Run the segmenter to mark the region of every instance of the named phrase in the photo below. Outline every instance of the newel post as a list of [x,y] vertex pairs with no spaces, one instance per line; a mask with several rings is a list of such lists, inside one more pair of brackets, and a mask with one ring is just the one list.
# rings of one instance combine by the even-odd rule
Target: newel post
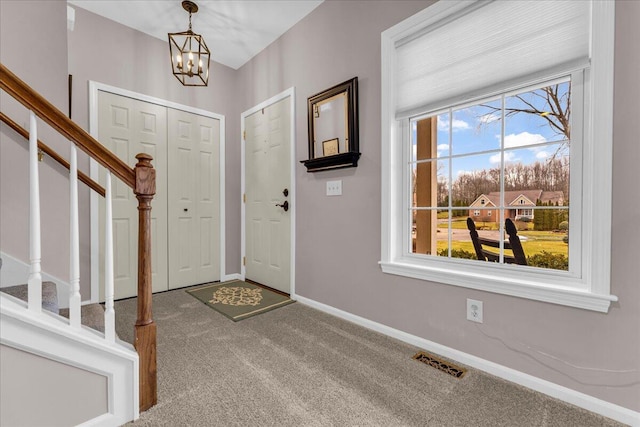
[[152,157],[144,152],[135,156],[138,161],[135,167],[135,193],[138,200],[139,222],[138,253],[138,295],[137,318],[135,326],[135,347],[139,356],[139,405],[140,411],[144,411],[157,404],[157,377],[156,354],[156,325],[152,317],[151,225],[151,202],[156,191],[155,178],[156,172],[151,163]]

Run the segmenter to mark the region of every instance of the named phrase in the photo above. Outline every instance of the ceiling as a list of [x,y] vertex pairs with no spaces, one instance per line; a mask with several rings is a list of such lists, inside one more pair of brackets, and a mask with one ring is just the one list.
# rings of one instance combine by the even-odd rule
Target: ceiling
[[[235,69],[240,67],[261,51],[322,3],[322,0],[194,0],[200,10],[192,16],[193,32],[202,35],[211,52],[212,60]],[[180,0],[67,0],[70,5],[79,7],[167,42],[169,32],[180,32],[188,29],[188,13],[183,8]]]

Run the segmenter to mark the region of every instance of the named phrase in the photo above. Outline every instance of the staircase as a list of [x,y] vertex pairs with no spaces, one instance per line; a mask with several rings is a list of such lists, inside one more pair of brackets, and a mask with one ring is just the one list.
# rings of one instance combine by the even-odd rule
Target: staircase
[[[56,283],[43,281],[41,294],[43,311],[32,313],[27,304],[29,293],[28,285],[11,286],[0,289],[0,352],[2,359],[0,375],[3,379],[0,388],[0,425],[24,426],[55,425],[116,426],[136,419],[139,415],[137,378],[138,356],[132,346],[116,339],[113,343],[103,340],[104,322],[104,308],[99,304],[84,305],[81,310],[83,326],[76,328],[70,327],[69,309],[59,309]],[[36,375],[43,368],[43,373]]]
[[[87,327],[102,333],[105,331],[104,316],[105,311],[103,305],[98,303],[81,305],[81,324]],[[69,319],[69,308],[59,308],[58,304],[57,287],[55,283],[51,282],[42,282],[42,309]],[[25,302],[28,302],[28,284],[0,288],[0,292],[7,294]]]
[[[50,312],[58,314],[59,313],[57,292],[56,284],[52,282],[42,282],[42,308]],[[14,297],[25,302],[28,302],[28,285],[27,284],[0,288],[0,291],[6,294]],[[0,270],[1,268],[1,262],[0,264]]]
[[[29,273],[25,285],[0,288],[0,413],[0,425],[80,425],[117,426],[139,418],[139,413],[156,404],[156,325],[152,318],[151,297],[151,264],[150,249],[151,201],[155,193],[155,173],[149,155],[137,154],[138,163],[132,169],[0,63],[0,86],[2,96],[9,95],[26,107],[29,117],[29,131],[25,130],[0,111],[0,120],[29,142]],[[39,169],[38,156],[40,149],[69,170],[70,228],[70,267],[68,309],[59,309],[56,284],[42,280],[41,255]],[[111,186],[112,176],[131,188],[138,201],[139,221],[138,240],[138,313],[135,325],[135,347],[118,339],[115,333],[113,250],[111,211]],[[79,234],[78,185],[80,181],[105,198],[105,216],[104,305],[81,305],[79,267]],[[37,139],[38,118],[71,142],[68,161]],[[77,169],[77,151],[78,147],[104,168],[106,177],[104,189]]]

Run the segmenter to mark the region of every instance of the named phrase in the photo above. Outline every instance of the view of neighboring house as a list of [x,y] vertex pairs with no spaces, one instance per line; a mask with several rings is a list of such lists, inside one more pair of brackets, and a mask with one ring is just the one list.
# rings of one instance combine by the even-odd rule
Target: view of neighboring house
[[[562,191],[545,191],[538,189],[536,190],[508,191],[504,192],[504,202],[506,207],[504,217],[516,220],[526,219],[533,220],[536,212],[533,208],[538,202],[543,205],[562,205],[564,202],[564,196]],[[483,218],[484,221],[500,222],[499,208],[500,204],[500,192],[491,192],[487,194],[481,194],[470,206],[469,213],[469,217],[476,218]]]

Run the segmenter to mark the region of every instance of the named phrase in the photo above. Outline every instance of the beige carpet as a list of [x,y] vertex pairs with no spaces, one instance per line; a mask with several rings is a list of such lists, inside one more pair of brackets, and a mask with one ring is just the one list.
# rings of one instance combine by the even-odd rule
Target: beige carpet
[[[472,369],[460,380],[411,359],[419,349],[328,315],[297,303],[236,323],[199,302],[181,289],[154,295],[154,315],[158,328],[158,405],[141,415],[135,426],[566,426],[616,426],[615,422]],[[135,318],[136,299],[116,302],[117,331],[121,338],[131,343]]]

